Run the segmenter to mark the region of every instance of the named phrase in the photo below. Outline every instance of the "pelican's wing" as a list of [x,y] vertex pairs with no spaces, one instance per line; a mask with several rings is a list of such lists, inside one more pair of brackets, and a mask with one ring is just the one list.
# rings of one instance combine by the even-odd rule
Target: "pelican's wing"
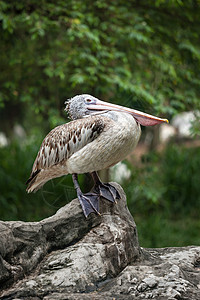
[[39,173],[41,169],[45,169],[57,164],[65,160],[66,160],[76,152],[95,139],[100,135],[104,128],[104,118],[95,116],[93,118],[92,116],[85,119],[81,119],[73,121],[69,123],[64,124],[55,128],[47,135],[43,141],[34,163],[30,177],[27,182],[27,184]]

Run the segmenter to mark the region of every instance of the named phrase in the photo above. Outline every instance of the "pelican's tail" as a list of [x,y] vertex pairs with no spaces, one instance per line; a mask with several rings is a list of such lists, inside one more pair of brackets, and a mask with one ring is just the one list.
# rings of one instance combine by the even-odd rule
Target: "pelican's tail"
[[31,173],[31,175],[29,179],[28,179],[26,183],[28,186],[26,190],[28,193],[35,192],[41,188],[46,182],[54,178],[64,176],[62,175],[67,175],[68,173],[65,168],[64,170],[61,165],[60,169],[57,165],[56,165],[49,168],[37,170],[36,172]]
[[32,173],[29,179],[27,180],[26,185],[28,185],[26,190],[28,193],[35,192],[41,188],[45,183],[47,181],[41,180],[41,176],[39,176],[39,173],[42,171],[40,170],[35,171],[37,172]]

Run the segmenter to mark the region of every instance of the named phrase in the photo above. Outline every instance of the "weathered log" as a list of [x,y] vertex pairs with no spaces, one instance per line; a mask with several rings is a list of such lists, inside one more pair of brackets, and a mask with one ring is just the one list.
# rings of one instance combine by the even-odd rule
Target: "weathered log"
[[144,249],[139,247],[136,225],[126,205],[126,197],[120,186],[115,184],[121,196],[117,204],[113,204],[101,198],[101,216],[92,215],[85,220],[77,198],[62,208],[53,216],[38,222],[0,222],[0,299],[114,299],[200,299],[200,247],[196,247],[153,249]]

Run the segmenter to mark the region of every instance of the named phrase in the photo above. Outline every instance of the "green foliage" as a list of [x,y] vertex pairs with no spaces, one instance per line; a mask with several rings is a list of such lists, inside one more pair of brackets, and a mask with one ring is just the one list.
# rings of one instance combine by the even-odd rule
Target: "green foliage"
[[129,182],[125,183],[124,188],[127,196],[129,208],[134,216],[137,224],[142,245],[147,247],[170,246],[177,246],[193,244],[199,244],[200,241],[199,236],[199,212],[200,190],[199,180],[200,176],[200,148],[186,148],[176,145],[169,145],[164,152],[160,154],[153,152],[147,155],[143,158],[143,162],[141,166],[137,167],[127,164],[131,171],[132,176]]
[[199,127],[200,121],[200,116],[198,112],[196,115],[196,117],[195,121],[193,121],[191,133],[193,137],[198,137],[196,138],[200,137],[200,125]]
[[[160,154],[153,152],[145,156],[141,165],[137,167],[130,164],[128,166],[131,170],[131,179],[123,184],[127,197],[129,208],[134,216],[138,229],[141,245],[145,247],[175,246],[180,246],[192,244],[199,244],[199,203],[200,187],[198,183],[200,176],[200,148],[194,148],[188,149],[186,148],[172,145],[167,148],[164,153]],[[73,199],[76,195],[73,186],[71,176],[65,176],[51,181],[44,186],[43,189],[34,194],[27,194],[25,190],[25,181],[29,176],[33,161],[42,139],[39,132],[25,141],[15,140],[6,147],[0,148],[1,165],[0,170],[0,188],[1,192],[0,197],[0,219],[5,220],[16,220],[33,221],[40,220],[54,213],[57,209]],[[81,186],[88,185],[89,177],[79,176]],[[90,189],[88,186],[85,191]]]
[[173,218],[166,217],[166,214],[161,211],[156,211],[149,214],[134,215],[134,218],[137,225],[139,240],[141,246],[146,247],[154,247],[152,248],[161,247],[179,247],[193,245],[199,245],[200,241],[199,233],[200,225],[199,218],[192,218],[190,215],[182,217],[180,216]]
[[0,149],[0,155],[1,159],[0,172],[0,217],[1,220],[17,220],[32,221],[39,220],[53,214],[59,208],[64,205],[76,196],[72,184],[70,176],[57,179],[46,184],[43,189],[34,194],[27,194],[25,182],[29,177],[34,159],[37,153],[41,140],[40,133],[36,136],[33,136],[25,142],[23,141],[15,140],[7,146]]
[[[198,110],[200,106],[200,81],[199,77],[200,61],[199,35],[200,29],[200,5],[198,0],[187,0],[125,1],[85,0],[31,1],[0,0],[0,50],[1,54],[0,67],[0,131],[5,131],[11,142],[6,148],[0,148],[0,218],[10,220],[16,219],[37,220],[53,213],[59,207],[75,196],[70,177],[58,179],[45,185],[44,189],[34,194],[26,195],[24,183],[30,174],[33,161],[43,138],[50,129],[66,121],[66,116],[63,112],[65,99],[81,93],[90,93],[100,98],[168,117],[185,110]],[[132,170],[131,182],[126,188],[130,206],[140,218],[142,210],[147,215],[156,211],[159,215],[162,210],[167,213],[171,211],[185,213],[190,204],[196,209],[199,196],[197,179],[199,162],[195,150],[180,150],[168,148],[164,156],[152,154],[145,157],[145,164]],[[29,138],[25,141],[12,140],[13,126],[17,123],[23,126]],[[199,136],[199,118],[193,125],[193,134]],[[155,218],[155,231],[159,223],[163,225],[162,219]],[[81,183],[85,185],[86,180],[82,176]],[[194,180],[187,177],[194,174]],[[182,172],[177,169],[182,167]]]
[[[75,94],[88,92],[107,100],[108,99],[128,104],[139,106],[141,101],[151,108],[154,112],[172,115],[180,111],[191,109],[197,109],[199,105],[199,65],[200,59],[199,36],[200,27],[199,22],[200,6],[198,1],[121,1],[67,1],[59,0],[54,3],[45,0],[41,2],[32,0],[28,2],[10,1],[0,1],[0,21],[1,29],[0,33],[1,69],[0,77],[1,85],[0,103],[3,108],[0,114],[2,118],[7,112],[11,120],[10,125],[19,120],[25,122],[27,112],[33,117],[39,115],[46,120],[48,126],[64,120],[61,111],[65,99]],[[55,113],[52,121],[50,109]],[[16,111],[11,115],[10,110]]]
[[187,213],[192,212],[197,218],[199,213],[200,193],[200,187],[199,183],[200,173],[200,148],[184,148],[173,146],[166,150],[161,170],[163,178],[163,183],[166,187],[166,191],[163,196],[169,205],[168,209],[173,210],[176,215],[180,213]]
[[137,207],[141,212],[143,206],[149,211],[156,208],[160,209],[160,208],[164,209],[167,214],[171,213],[177,216],[179,214],[187,214],[189,213],[198,214],[198,210],[200,198],[200,187],[199,183],[200,173],[200,148],[186,148],[176,145],[169,145],[163,153],[152,152],[144,156],[142,165],[138,167],[133,166],[129,164],[128,165],[131,170],[131,177],[130,181],[125,187],[130,207]]

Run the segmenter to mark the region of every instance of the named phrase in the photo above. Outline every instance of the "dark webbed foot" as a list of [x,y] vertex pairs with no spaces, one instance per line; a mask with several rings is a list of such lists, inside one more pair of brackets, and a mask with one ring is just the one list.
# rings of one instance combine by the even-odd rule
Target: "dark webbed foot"
[[95,213],[99,215],[100,215],[99,210],[99,195],[95,193],[89,193],[83,194],[80,188],[78,181],[77,174],[72,174],[72,177],[79,201],[81,205],[83,212],[86,218],[88,217],[90,213]]
[[99,195],[100,193],[100,196],[108,200],[108,201],[115,202],[116,202],[117,199],[120,199],[120,196],[118,192],[115,187],[108,183],[101,183],[95,186],[95,192],[96,190]]
[[120,197],[119,193],[115,187],[108,183],[102,183],[97,173],[93,171],[92,176],[94,180],[95,184],[94,190],[101,196],[109,201],[114,202],[116,202],[117,199],[120,199]]
[[90,213],[96,213],[96,214],[100,215],[99,210],[99,195],[98,195],[94,193],[87,193],[85,194],[81,193],[77,193],[78,198],[82,208],[84,214],[86,218],[88,217]]

